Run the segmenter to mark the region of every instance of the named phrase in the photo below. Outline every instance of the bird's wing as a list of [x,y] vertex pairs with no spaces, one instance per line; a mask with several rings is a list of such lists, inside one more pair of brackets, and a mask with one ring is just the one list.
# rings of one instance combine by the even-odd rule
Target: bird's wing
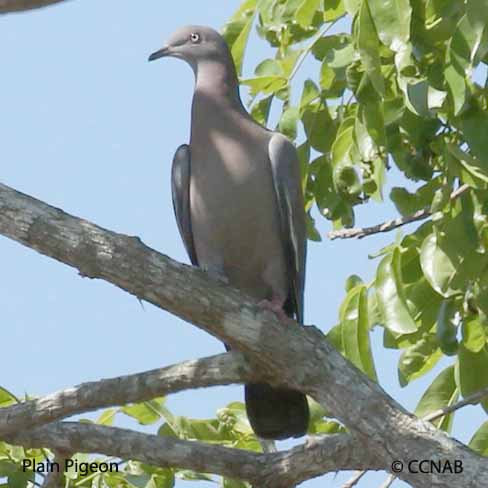
[[298,157],[294,145],[284,136],[280,134],[274,134],[269,142],[268,153],[272,171],[274,188],[277,198],[282,237],[285,252],[288,278],[290,285],[289,297],[292,302],[291,307],[298,323],[303,323],[304,315],[304,293],[306,258],[306,247],[307,243],[306,232],[305,214]]
[[198,263],[194,244],[191,224],[190,205],[190,186],[191,164],[191,157],[189,145],[183,144],[176,150],[173,160],[171,179],[172,181],[172,194],[173,206],[180,234],[191,262],[194,266],[198,266]]

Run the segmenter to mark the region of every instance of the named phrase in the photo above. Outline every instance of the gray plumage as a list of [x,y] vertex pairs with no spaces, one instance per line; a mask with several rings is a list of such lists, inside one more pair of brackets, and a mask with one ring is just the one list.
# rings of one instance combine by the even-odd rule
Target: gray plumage
[[[166,46],[150,56],[150,60],[165,56],[180,57],[192,66],[196,79],[193,101],[190,144],[179,146],[173,161],[172,178],[173,203],[179,230],[192,264],[224,278],[281,316],[285,314],[303,323],[303,298],[305,274],[306,240],[305,218],[298,159],[295,148],[287,138],[262,127],[251,118],[241,103],[236,72],[229,50],[223,38],[212,28],[188,25],[171,36]],[[277,439],[303,435],[307,427],[309,415],[306,398],[302,393],[282,388],[273,388],[265,384],[246,385],[246,408],[254,431],[259,437]]]

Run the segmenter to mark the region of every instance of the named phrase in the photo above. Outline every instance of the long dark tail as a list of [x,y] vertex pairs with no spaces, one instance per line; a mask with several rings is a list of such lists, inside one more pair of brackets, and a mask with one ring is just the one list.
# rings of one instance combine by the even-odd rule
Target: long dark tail
[[245,384],[245,398],[247,414],[253,429],[257,436],[266,439],[273,439],[277,440],[292,437],[299,437],[305,435],[309,421],[309,410],[306,396],[302,393],[297,391],[284,388],[275,388],[263,383]]
[[[276,440],[302,436],[306,433],[310,417],[308,404],[306,396],[301,392],[285,388],[276,388],[264,383],[245,384],[245,398],[247,414],[255,434],[264,439],[272,439]],[[289,317],[297,318],[297,305],[290,295],[283,306],[285,312]]]

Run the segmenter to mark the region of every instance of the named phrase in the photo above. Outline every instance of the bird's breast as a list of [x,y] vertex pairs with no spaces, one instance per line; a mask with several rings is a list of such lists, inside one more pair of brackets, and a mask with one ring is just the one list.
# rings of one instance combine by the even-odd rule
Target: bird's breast
[[244,137],[240,134],[226,132],[225,135],[216,130],[208,130],[204,140],[192,140],[191,149],[192,160],[191,164],[190,199],[192,229],[197,256],[201,266],[218,269],[225,273],[233,285],[248,291],[258,298],[267,296],[267,287],[262,278],[271,262],[283,259],[280,236],[279,219],[270,166],[267,154],[267,141]]

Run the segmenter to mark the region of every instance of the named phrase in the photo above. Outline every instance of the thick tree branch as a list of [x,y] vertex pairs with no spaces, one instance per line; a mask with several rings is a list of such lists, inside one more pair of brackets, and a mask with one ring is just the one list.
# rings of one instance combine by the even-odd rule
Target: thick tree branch
[[17,12],[40,8],[43,7],[62,2],[67,0],[0,0],[0,14],[13,12]]
[[[336,231],[332,231],[327,234],[330,240],[339,239],[359,238],[360,239],[378,233],[388,232],[404,225],[425,219],[433,215],[429,207],[417,211],[411,215],[397,218],[369,227],[360,228],[342,229]],[[457,198],[467,191],[470,188],[466,183],[451,193],[450,197],[451,201]]]
[[407,463],[413,459],[456,459],[463,463],[463,473],[454,475],[434,473],[418,474],[404,472],[399,476],[414,487],[433,488],[461,486],[471,488],[482,486],[488,477],[488,461],[427,423],[409,414],[377,385],[356,369],[337,352],[316,328],[296,326],[296,322],[280,323],[274,314],[262,310],[236,290],[212,280],[202,271],[178,263],[145,246],[139,239],[110,232],[84,220],[78,219],[0,184],[0,233],[78,269],[82,275],[105,280],[196,325],[243,352],[254,367],[262,369],[263,378],[273,384],[283,384],[309,394],[347,426],[355,437],[368,446],[368,453],[388,465],[396,459]]
[[[250,381],[260,379],[251,372],[249,365],[242,354],[236,351],[232,351],[220,355],[179,364],[142,373],[86,383],[34,400],[0,409],[0,438],[8,438],[15,442],[21,442],[28,448],[41,435],[35,432],[32,440],[28,432],[31,428],[76,414],[100,408],[147,400],[155,397],[177,392],[185,389]],[[264,460],[260,465],[261,475],[261,483],[270,483],[279,479],[285,483],[296,484],[327,472],[366,466],[370,469],[383,469],[372,457],[365,458],[363,449],[350,435],[332,437],[330,442],[324,438],[311,438],[306,445],[276,455],[269,467]],[[60,477],[58,472],[46,478],[43,486],[55,486]],[[101,451],[107,455],[120,457],[119,453],[110,450],[110,443],[106,443]],[[66,440],[58,439],[58,444],[43,444],[53,450],[62,445],[67,446]],[[133,451],[128,458],[143,460],[139,451]],[[76,444],[69,447],[83,452],[91,450],[81,447],[85,444]],[[48,435],[59,435],[59,430],[56,424],[54,433]],[[199,449],[194,455],[198,456],[202,454]],[[205,456],[212,456],[216,453],[210,452]],[[47,442],[48,436],[44,436],[43,441]],[[175,463],[174,467],[183,467]],[[215,474],[224,474],[216,470]],[[328,459],[325,465],[323,459]],[[114,435],[121,435],[119,431]]]
[[69,416],[108,407],[143,401],[188,389],[250,381],[257,378],[252,373],[250,366],[241,353],[235,351],[219,355],[183,363],[142,373],[85,383],[44,397],[0,409],[0,439],[10,434],[65,418]]
[[95,425],[63,422],[23,432],[8,438],[9,442],[15,443],[32,448],[43,446],[56,450],[91,453],[95,452],[124,459],[133,459],[160,467],[177,467],[249,481],[255,485],[264,488],[282,488],[333,471],[365,468],[379,469],[383,468],[362,445],[350,434],[338,434],[312,440],[306,444],[281,453],[261,454],[244,450],[154,435],[145,434],[124,429]]

